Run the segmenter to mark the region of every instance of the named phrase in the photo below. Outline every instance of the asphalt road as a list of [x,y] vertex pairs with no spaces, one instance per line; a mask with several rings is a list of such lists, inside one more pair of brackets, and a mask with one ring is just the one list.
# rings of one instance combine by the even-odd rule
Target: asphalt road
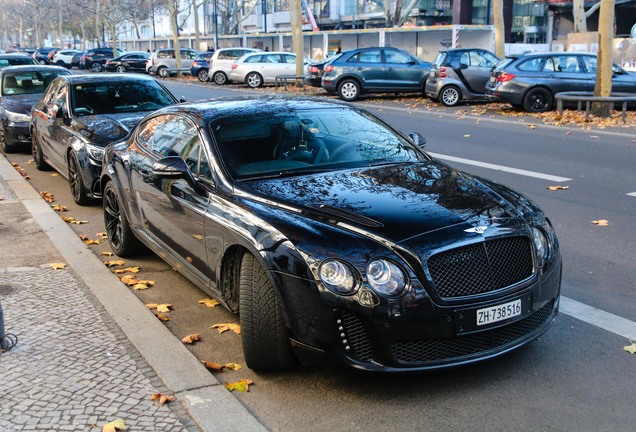
[[[254,380],[249,393],[236,395],[269,429],[280,431],[375,431],[398,430],[465,431],[613,431],[632,428],[636,421],[634,374],[636,358],[622,349],[631,342],[617,330],[618,323],[636,326],[636,295],[632,289],[636,268],[634,260],[636,197],[626,194],[636,192],[636,172],[632,167],[636,145],[634,134],[556,128],[539,125],[534,129],[516,119],[459,116],[456,109],[421,111],[385,103],[366,102],[372,110],[404,131],[420,131],[428,140],[427,150],[445,159],[452,157],[465,159],[452,165],[511,186],[538,202],[555,223],[564,256],[564,297],[609,313],[600,315],[603,327],[588,323],[584,308],[562,313],[547,334],[530,345],[500,359],[465,368],[435,373],[403,376],[371,375],[344,370],[326,370],[300,367],[285,373],[256,374],[246,368],[216,374],[222,382],[247,378]],[[166,326],[178,337],[200,332],[202,340],[190,348],[200,360],[243,363],[240,337],[230,332],[220,334],[209,326],[217,323],[236,322],[236,317],[218,307],[211,309],[197,303],[206,296],[157,257],[149,254],[126,262],[126,266],[141,266],[140,278],[157,281],[152,288],[136,292],[144,303],[173,303]],[[90,223],[72,226],[79,233],[93,238],[104,229],[100,205],[79,208],[73,204],[66,179],[51,172],[39,172],[29,163],[29,154],[15,154],[8,157],[25,168],[37,190],[54,193],[55,203],[69,207],[66,214]],[[175,94],[191,100],[207,97],[244,93],[234,88],[187,86],[169,83]],[[545,187],[558,184],[570,186],[568,190],[550,191]],[[609,219],[610,225],[602,228],[591,223],[598,219]],[[107,243],[90,246],[97,254],[108,249]]]

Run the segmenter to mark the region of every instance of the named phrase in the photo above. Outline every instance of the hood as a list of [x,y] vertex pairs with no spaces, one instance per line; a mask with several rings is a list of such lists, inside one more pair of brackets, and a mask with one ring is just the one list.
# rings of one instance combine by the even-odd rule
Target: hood
[[25,94],[21,95],[15,95],[3,96],[2,101],[2,106],[5,110],[17,113],[22,114],[30,115],[32,106],[42,97],[42,94]]
[[80,133],[87,138],[94,144],[100,146],[105,146],[115,141],[122,139],[127,136],[130,132],[144,117],[145,113],[129,113],[88,116],[83,116],[78,118],[73,126]]
[[[413,237],[460,224],[462,229],[491,224],[494,219],[508,219],[522,217],[528,210],[523,203],[508,201],[494,189],[500,187],[456,170],[438,161],[431,161],[426,163],[396,165],[334,172],[290,178],[246,182],[241,185],[245,190],[268,200],[301,209],[305,215],[333,223],[342,222],[394,242],[399,243]],[[515,194],[507,194],[509,198],[514,199]]]

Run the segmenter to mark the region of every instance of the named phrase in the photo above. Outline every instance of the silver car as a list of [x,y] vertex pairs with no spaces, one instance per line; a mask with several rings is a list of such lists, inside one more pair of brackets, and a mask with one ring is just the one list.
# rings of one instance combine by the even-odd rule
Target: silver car
[[229,76],[234,62],[244,55],[247,54],[262,51],[259,49],[236,47],[230,48],[221,48],[215,51],[210,60],[209,69],[209,75],[216,85],[223,85],[230,82]]
[[470,48],[472,49],[453,49],[440,51],[433,63],[426,84],[425,93],[432,101],[439,102],[446,106],[454,106],[464,101],[487,100],[485,89],[491,75],[491,70],[500,60],[496,55],[489,51],[482,49]]
[[[236,61],[232,66],[232,70],[229,77],[233,81],[242,82],[253,88],[259,87],[266,83],[275,83],[277,76],[286,75],[296,75],[296,56],[294,53],[282,52],[259,52],[245,55]],[[305,59],[304,64],[304,76],[308,71],[309,62]]]
[[[163,78],[166,78],[177,73],[175,50],[171,48],[157,50],[148,60],[146,64],[147,72],[152,75],[157,75]],[[181,63],[181,67],[179,70],[181,73],[190,74],[191,62],[201,53],[198,51],[186,48],[180,48]]]

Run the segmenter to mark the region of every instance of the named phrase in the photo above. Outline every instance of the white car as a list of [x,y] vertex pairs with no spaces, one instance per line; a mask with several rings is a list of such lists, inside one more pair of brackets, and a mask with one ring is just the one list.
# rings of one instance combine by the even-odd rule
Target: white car
[[[253,88],[259,87],[266,83],[275,83],[277,76],[285,75],[292,76],[296,76],[296,54],[287,52],[257,52],[259,53],[246,54],[235,62],[232,66],[232,70],[229,77],[232,81],[243,82]],[[309,61],[304,60],[304,75],[308,74]]]
[[234,62],[241,57],[246,54],[258,52],[262,51],[259,49],[246,48],[238,47],[232,48],[221,48],[215,51],[210,60],[209,71],[209,75],[214,83],[218,85],[223,85],[230,82],[229,76]]
[[74,55],[81,52],[80,50],[67,49],[65,50],[61,50],[56,53],[53,58],[51,64],[60,66],[65,67],[70,69],[72,66],[72,59]]

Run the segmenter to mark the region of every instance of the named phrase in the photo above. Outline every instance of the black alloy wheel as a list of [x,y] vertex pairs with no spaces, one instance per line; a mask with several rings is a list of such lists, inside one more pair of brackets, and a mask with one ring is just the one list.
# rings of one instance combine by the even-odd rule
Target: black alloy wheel
[[7,141],[5,131],[3,126],[0,122],[0,148],[4,154],[14,152],[14,147],[9,145]]
[[88,197],[87,193],[87,189],[84,184],[83,178],[80,171],[80,165],[76,153],[71,151],[68,158],[68,175],[69,183],[73,199],[78,205],[87,205],[91,203],[91,198]]
[[532,112],[539,113],[548,111],[552,109],[553,105],[553,97],[550,91],[543,87],[538,87],[532,89],[528,91],[523,100],[523,108],[528,112]]
[[104,221],[109,244],[113,252],[120,257],[128,257],[139,253],[143,248],[142,243],[136,238],[131,230],[124,211],[121,207],[122,200],[121,199],[115,185],[112,181],[108,181],[104,189],[103,199]]
[[41,171],[47,171],[51,169],[50,165],[45,161],[44,155],[41,147],[36,137],[35,131],[32,128],[31,133],[32,139],[31,144],[31,148],[34,164],[37,169]]

